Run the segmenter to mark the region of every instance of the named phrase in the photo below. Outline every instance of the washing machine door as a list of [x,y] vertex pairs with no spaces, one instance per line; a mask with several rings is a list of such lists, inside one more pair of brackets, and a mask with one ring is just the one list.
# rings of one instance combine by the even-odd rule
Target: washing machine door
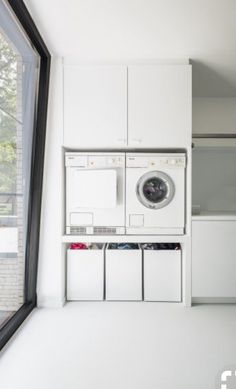
[[145,207],[153,209],[159,209],[164,207],[168,205],[172,200],[174,196],[175,190],[174,183],[170,176],[163,172],[155,171],[151,171],[153,172],[148,172],[141,177],[138,182],[136,187],[136,191],[138,199]]

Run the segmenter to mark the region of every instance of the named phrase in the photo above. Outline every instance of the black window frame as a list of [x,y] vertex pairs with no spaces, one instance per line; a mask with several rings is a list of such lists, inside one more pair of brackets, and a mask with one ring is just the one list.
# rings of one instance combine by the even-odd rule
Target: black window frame
[[50,75],[51,59],[51,55],[38,30],[27,8],[22,0],[7,0],[6,2],[16,17],[27,36],[29,40],[35,48],[40,58],[40,66],[38,92],[37,99],[36,114],[33,131],[33,138],[31,164],[30,188],[28,208],[28,218],[25,262],[25,302],[20,308],[5,324],[0,330],[0,350],[1,350],[33,309],[36,307],[37,301],[36,287],[37,281],[38,255],[39,247],[40,223],[44,161],[46,132]]

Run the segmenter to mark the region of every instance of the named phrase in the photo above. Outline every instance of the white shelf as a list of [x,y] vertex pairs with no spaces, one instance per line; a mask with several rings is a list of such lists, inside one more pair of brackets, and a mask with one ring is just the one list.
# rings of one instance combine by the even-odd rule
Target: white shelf
[[90,242],[95,242],[93,243],[99,242],[104,243],[115,242],[120,243],[118,242],[141,243],[146,243],[159,242],[163,243],[167,242],[172,243],[185,243],[190,237],[186,235],[172,235],[168,236],[154,235],[111,235],[113,236],[105,235],[67,235],[62,235],[62,243],[85,242],[83,243]]
[[195,221],[218,221],[236,221],[236,212],[202,212],[201,214],[197,215],[192,215],[192,220]]
[[193,141],[194,149],[195,151],[204,148],[204,149],[211,148],[209,149],[216,148],[235,148],[236,146],[236,138],[232,137],[233,138],[194,138],[194,135],[193,137]]

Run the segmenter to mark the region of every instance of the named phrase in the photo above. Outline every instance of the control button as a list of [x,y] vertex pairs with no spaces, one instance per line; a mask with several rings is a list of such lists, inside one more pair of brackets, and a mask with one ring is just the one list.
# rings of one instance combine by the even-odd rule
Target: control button
[[123,166],[124,164],[124,159],[121,157],[119,157],[118,160],[118,164],[119,166]]
[[172,159],[168,162],[172,165],[174,165],[178,162],[174,159]]
[[108,158],[107,162],[109,163],[107,164],[114,165],[118,163],[118,162],[116,158],[112,157],[110,158]]
[[168,165],[168,160],[162,159],[160,160],[161,164],[162,165]]

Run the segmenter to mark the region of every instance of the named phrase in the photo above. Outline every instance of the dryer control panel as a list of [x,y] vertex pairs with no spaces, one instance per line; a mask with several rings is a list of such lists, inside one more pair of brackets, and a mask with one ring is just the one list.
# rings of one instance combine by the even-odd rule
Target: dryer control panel
[[124,154],[117,154],[115,153],[111,154],[105,153],[101,155],[99,154],[96,155],[91,153],[91,154],[76,153],[70,152],[72,153],[68,152],[65,155],[65,163],[66,167],[89,168],[114,168],[123,167],[125,163],[125,158]]

